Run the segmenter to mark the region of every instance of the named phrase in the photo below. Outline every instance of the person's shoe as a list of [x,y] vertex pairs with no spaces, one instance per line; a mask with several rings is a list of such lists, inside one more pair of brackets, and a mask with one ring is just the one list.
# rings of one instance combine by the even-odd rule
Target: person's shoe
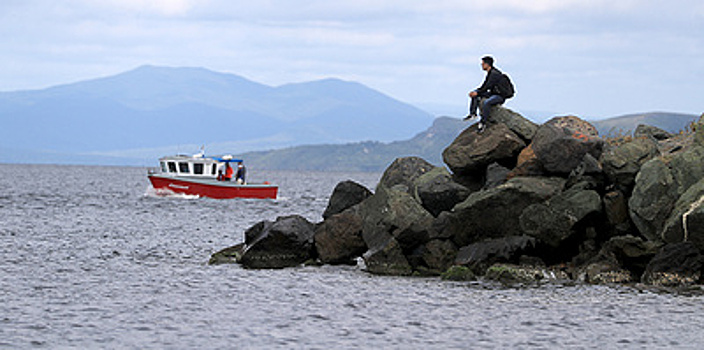
[[472,120],[478,117],[477,116],[476,114],[470,114],[466,116],[465,116],[463,120],[466,121]]
[[477,123],[477,132],[480,134],[484,132],[486,128],[486,124],[481,122]]

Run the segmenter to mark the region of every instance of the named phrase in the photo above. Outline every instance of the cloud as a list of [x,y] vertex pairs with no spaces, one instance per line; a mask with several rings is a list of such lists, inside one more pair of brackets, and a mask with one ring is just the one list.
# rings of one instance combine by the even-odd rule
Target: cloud
[[[0,73],[0,90],[32,88],[114,74],[142,65],[199,66],[246,76],[271,85],[333,76],[363,83],[405,101],[456,103],[463,106],[466,92],[484,78],[476,62],[484,54],[494,54],[500,67],[512,74],[520,92],[512,102],[516,106],[535,109],[580,110],[587,114],[603,114],[645,106],[691,111],[696,108],[695,96],[701,94],[704,46],[704,5],[695,0],[684,0],[666,4],[652,0],[592,1],[562,0],[429,1],[373,0],[347,1],[287,1],[163,0],[51,1],[3,1],[0,5],[0,64],[7,68]],[[659,96],[646,101],[641,96]],[[669,59],[678,64],[665,66]]]

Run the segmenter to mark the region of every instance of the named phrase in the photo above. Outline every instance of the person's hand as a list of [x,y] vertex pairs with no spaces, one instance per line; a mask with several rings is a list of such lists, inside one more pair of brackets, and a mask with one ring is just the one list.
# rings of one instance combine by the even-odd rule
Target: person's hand
[[469,91],[469,97],[473,98],[477,96],[479,94],[475,91],[471,91],[470,93]]

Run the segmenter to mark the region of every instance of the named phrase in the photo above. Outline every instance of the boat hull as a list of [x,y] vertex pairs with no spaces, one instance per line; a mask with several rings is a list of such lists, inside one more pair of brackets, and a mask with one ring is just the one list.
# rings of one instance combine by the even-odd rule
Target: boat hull
[[267,184],[249,184],[241,185],[234,182],[229,182],[206,179],[193,179],[165,176],[154,174],[150,174],[149,179],[153,186],[157,191],[162,190],[167,190],[175,193],[220,199],[245,198],[268,199],[276,199],[278,192],[278,186]]

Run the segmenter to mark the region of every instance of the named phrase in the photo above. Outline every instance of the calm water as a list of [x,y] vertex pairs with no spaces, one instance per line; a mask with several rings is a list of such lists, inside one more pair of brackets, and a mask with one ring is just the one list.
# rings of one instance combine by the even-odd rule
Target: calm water
[[269,180],[281,186],[279,201],[160,198],[149,195],[146,169],[130,168],[0,164],[0,348],[266,348],[344,349],[366,348],[701,348],[704,341],[704,298],[597,286],[549,286],[525,289],[509,289],[482,283],[451,283],[433,279],[370,276],[354,267],[310,267],[269,271],[246,270],[234,265],[206,266],[210,253],[242,241],[244,230],[256,222],[281,215],[298,214],[317,222],[337,181],[351,179],[373,188],[379,174],[251,172],[252,180]]

